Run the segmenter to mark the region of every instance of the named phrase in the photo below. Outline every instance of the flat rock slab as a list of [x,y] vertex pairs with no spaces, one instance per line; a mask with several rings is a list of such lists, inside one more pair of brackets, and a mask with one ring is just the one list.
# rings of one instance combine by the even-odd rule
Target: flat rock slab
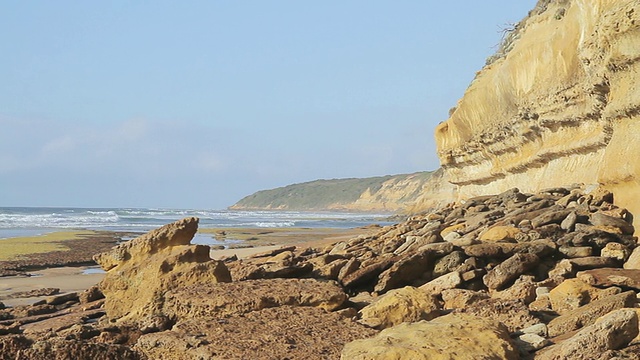
[[328,310],[334,310],[343,304],[347,297],[341,288],[333,281],[321,281],[313,279],[267,279],[225,283],[215,283],[195,285],[177,289],[169,292],[165,295],[165,301],[163,311],[166,315],[175,316],[180,319],[209,317],[220,318],[231,315],[239,315],[262,309],[286,305],[319,307]]
[[521,300],[505,300],[489,298],[477,301],[462,308],[456,309],[453,313],[461,313],[468,314],[502,323],[507,329],[511,333],[540,323],[540,320],[533,316],[526,305]]
[[92,319],[100,317],[105,314],[103,309],[94,309],[94,310],[74,312],[53,317],[40,321],[27,324],[21,326],[24,334],[44,334],[50,332],[57,332],[71,327],[75,325],[85,324],[88,319]]
[[598,287],[604,287],[619,286],[636,290],[640,290],[640,269],[601,268],[600,269],[596,269],[578,272],[577,278],[588,284]]
[[520,358],[512,343],[507,330],[503,325],[496,321],[465,314],[449,314],[430,321],[422,321],[414,323],[404,323],[384,330],[376,336],[368,339],[354,341],[346,345],[341,355],[341,360],[355,360],[428,359],[454,359],[458,360],[497,359],[515,360]]
[[365,327],[336,313],[328,313],[319,308],[282,306],[217,320],[192,319],[176,324],[172,330],[144,335],[137,342],[135,349],[146,355],[150,359],[225,359],[229,360],[260,359],[270,360],[293,359],[317,360],[324,359],[337,359],[344,345],[349,342],[375,335],[377,331]]

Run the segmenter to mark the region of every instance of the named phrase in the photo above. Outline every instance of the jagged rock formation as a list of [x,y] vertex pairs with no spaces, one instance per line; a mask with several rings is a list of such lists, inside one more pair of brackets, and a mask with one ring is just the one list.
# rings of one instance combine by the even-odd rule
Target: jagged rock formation
[[536,191],[543,188],[577,183],[602,184],[620,197],[619,204],[637,213],[640,208],[640,163],[634,158],[640,151],[640,89],[637,85],[640,81],[640,4],[633,0],[540,0],[528,17],[518,24],[496,56],[480,71],[446,121],[438,126],[435,133],[440,160],[449,181],[457,185],[460,198],[500,192],[516,186],[525,191]]
[[[427,192],[433,192],[434,182],[432,172],[422,172],[418,173],[387,176],[373,178],[320,180],[290,185],[284,187],[256,192],[240,200],[229,209],[242,210],[326,210],[349,211],[363,211],[367,212],[376,211],[395,212],[413,205],[420,196]],[[436,171],[436,178],[441,177]],[[451,200],[451,196],[447,196],[447,200]]]
[[164,304],[166,293],[173,289],[204,282],[208,283],[231,282],[230,272],[223,263],[210,259],[210,247],[201,245],[190,245],[191,240],[197,231],[198,225],[198,218],[186,218],[175,223],[169,224],[135,239],[115,247],[108,252],[97,255],[93,258],[107,272],[99,287],[106,298],[105,309],[113,320],[144,323],[156,316],[164,316],[160,307]]
[[58,294],[36,304],[0,310],[0,359],[240,359],[325,358],[378,359],[405,357],[455,359],[530,359],[639,358],[637,295],[640,291],[640,251],[628,211],[612,204],[613,195],[604,189],[574,188],[553,188],[532,195],[513,189],[497,195],[477,197],[413,217],[405,222],[323,248],[284,247],[243,259],[211,260],[201,247],[189,245],[198,223],[193,217],[168,225],[95,257],[109,273],[100,285],[80,294]]

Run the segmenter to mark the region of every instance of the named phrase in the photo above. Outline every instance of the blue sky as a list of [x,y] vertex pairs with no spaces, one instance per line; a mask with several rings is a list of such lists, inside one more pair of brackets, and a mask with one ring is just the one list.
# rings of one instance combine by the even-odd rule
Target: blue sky
[[522,19],[535,4],[536,0],[368,1],[112,1],[106,2],[66,1],[7,1],[0,4],[0,206],[43,206],[224,208],[254,191],[323,178],[366,177],[437,169],[438,165],[433,138],[433,130],[446,116],[501,39],[501,29]]

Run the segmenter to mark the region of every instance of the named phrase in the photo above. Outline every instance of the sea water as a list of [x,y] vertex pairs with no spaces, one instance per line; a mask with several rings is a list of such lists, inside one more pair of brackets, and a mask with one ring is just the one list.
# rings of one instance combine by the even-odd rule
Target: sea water
[[80,208],[46,207],[0,207],[0,239],[9,237],[32,236],[62,230],[81,229],[137,232],[145,232],[186,217],[199,217],[199,228],[250,227],[276,228],[287,227],[324,228],[337,228],[341,229],[352,228],[373,224],[385,225],[391,223],[387,220],[388,214],[329,212],[280,211],[246,211],[224,210],[180,209],[133,208]]

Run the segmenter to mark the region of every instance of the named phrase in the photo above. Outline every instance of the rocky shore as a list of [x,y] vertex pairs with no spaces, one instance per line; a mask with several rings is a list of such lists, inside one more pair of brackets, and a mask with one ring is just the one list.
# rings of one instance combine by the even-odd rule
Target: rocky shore
[[[93,231],[71,239],[73,240],[63,239],[51,242],[63,248],[62,250],[37,253],[25,253],[8,260],[4,259],[0,262],[0,277],[21,275],[19,276],[27,276],[30,272],[41,269],[71,266],[87,266],[96,265],[92,257],[98,252],[107,251],[124,238],[139,234],[125,232]],[[7,244],[5,241],[4,246],[11,246],[14,244]],[[13,240],[20,241],[25,238],[18,238]],[[38,245],[30,245],[36,247]]]
[[194,217],[164,226],[94,257],[107,273],[99,285],[80,293],[55,294],[36,304],[0,309],[0,359],[433,359],[640,359],[637,295],[640,290],[640,258],[630,212],[613,205],[613,194],[596,186],[574,186],[526,194],[514,189],[497,195],[474,198],[413,217],[404,222],[321,248],[288,246],[242,259],[231,257],[212,261],[209,246],[190,244],[199,223]]

